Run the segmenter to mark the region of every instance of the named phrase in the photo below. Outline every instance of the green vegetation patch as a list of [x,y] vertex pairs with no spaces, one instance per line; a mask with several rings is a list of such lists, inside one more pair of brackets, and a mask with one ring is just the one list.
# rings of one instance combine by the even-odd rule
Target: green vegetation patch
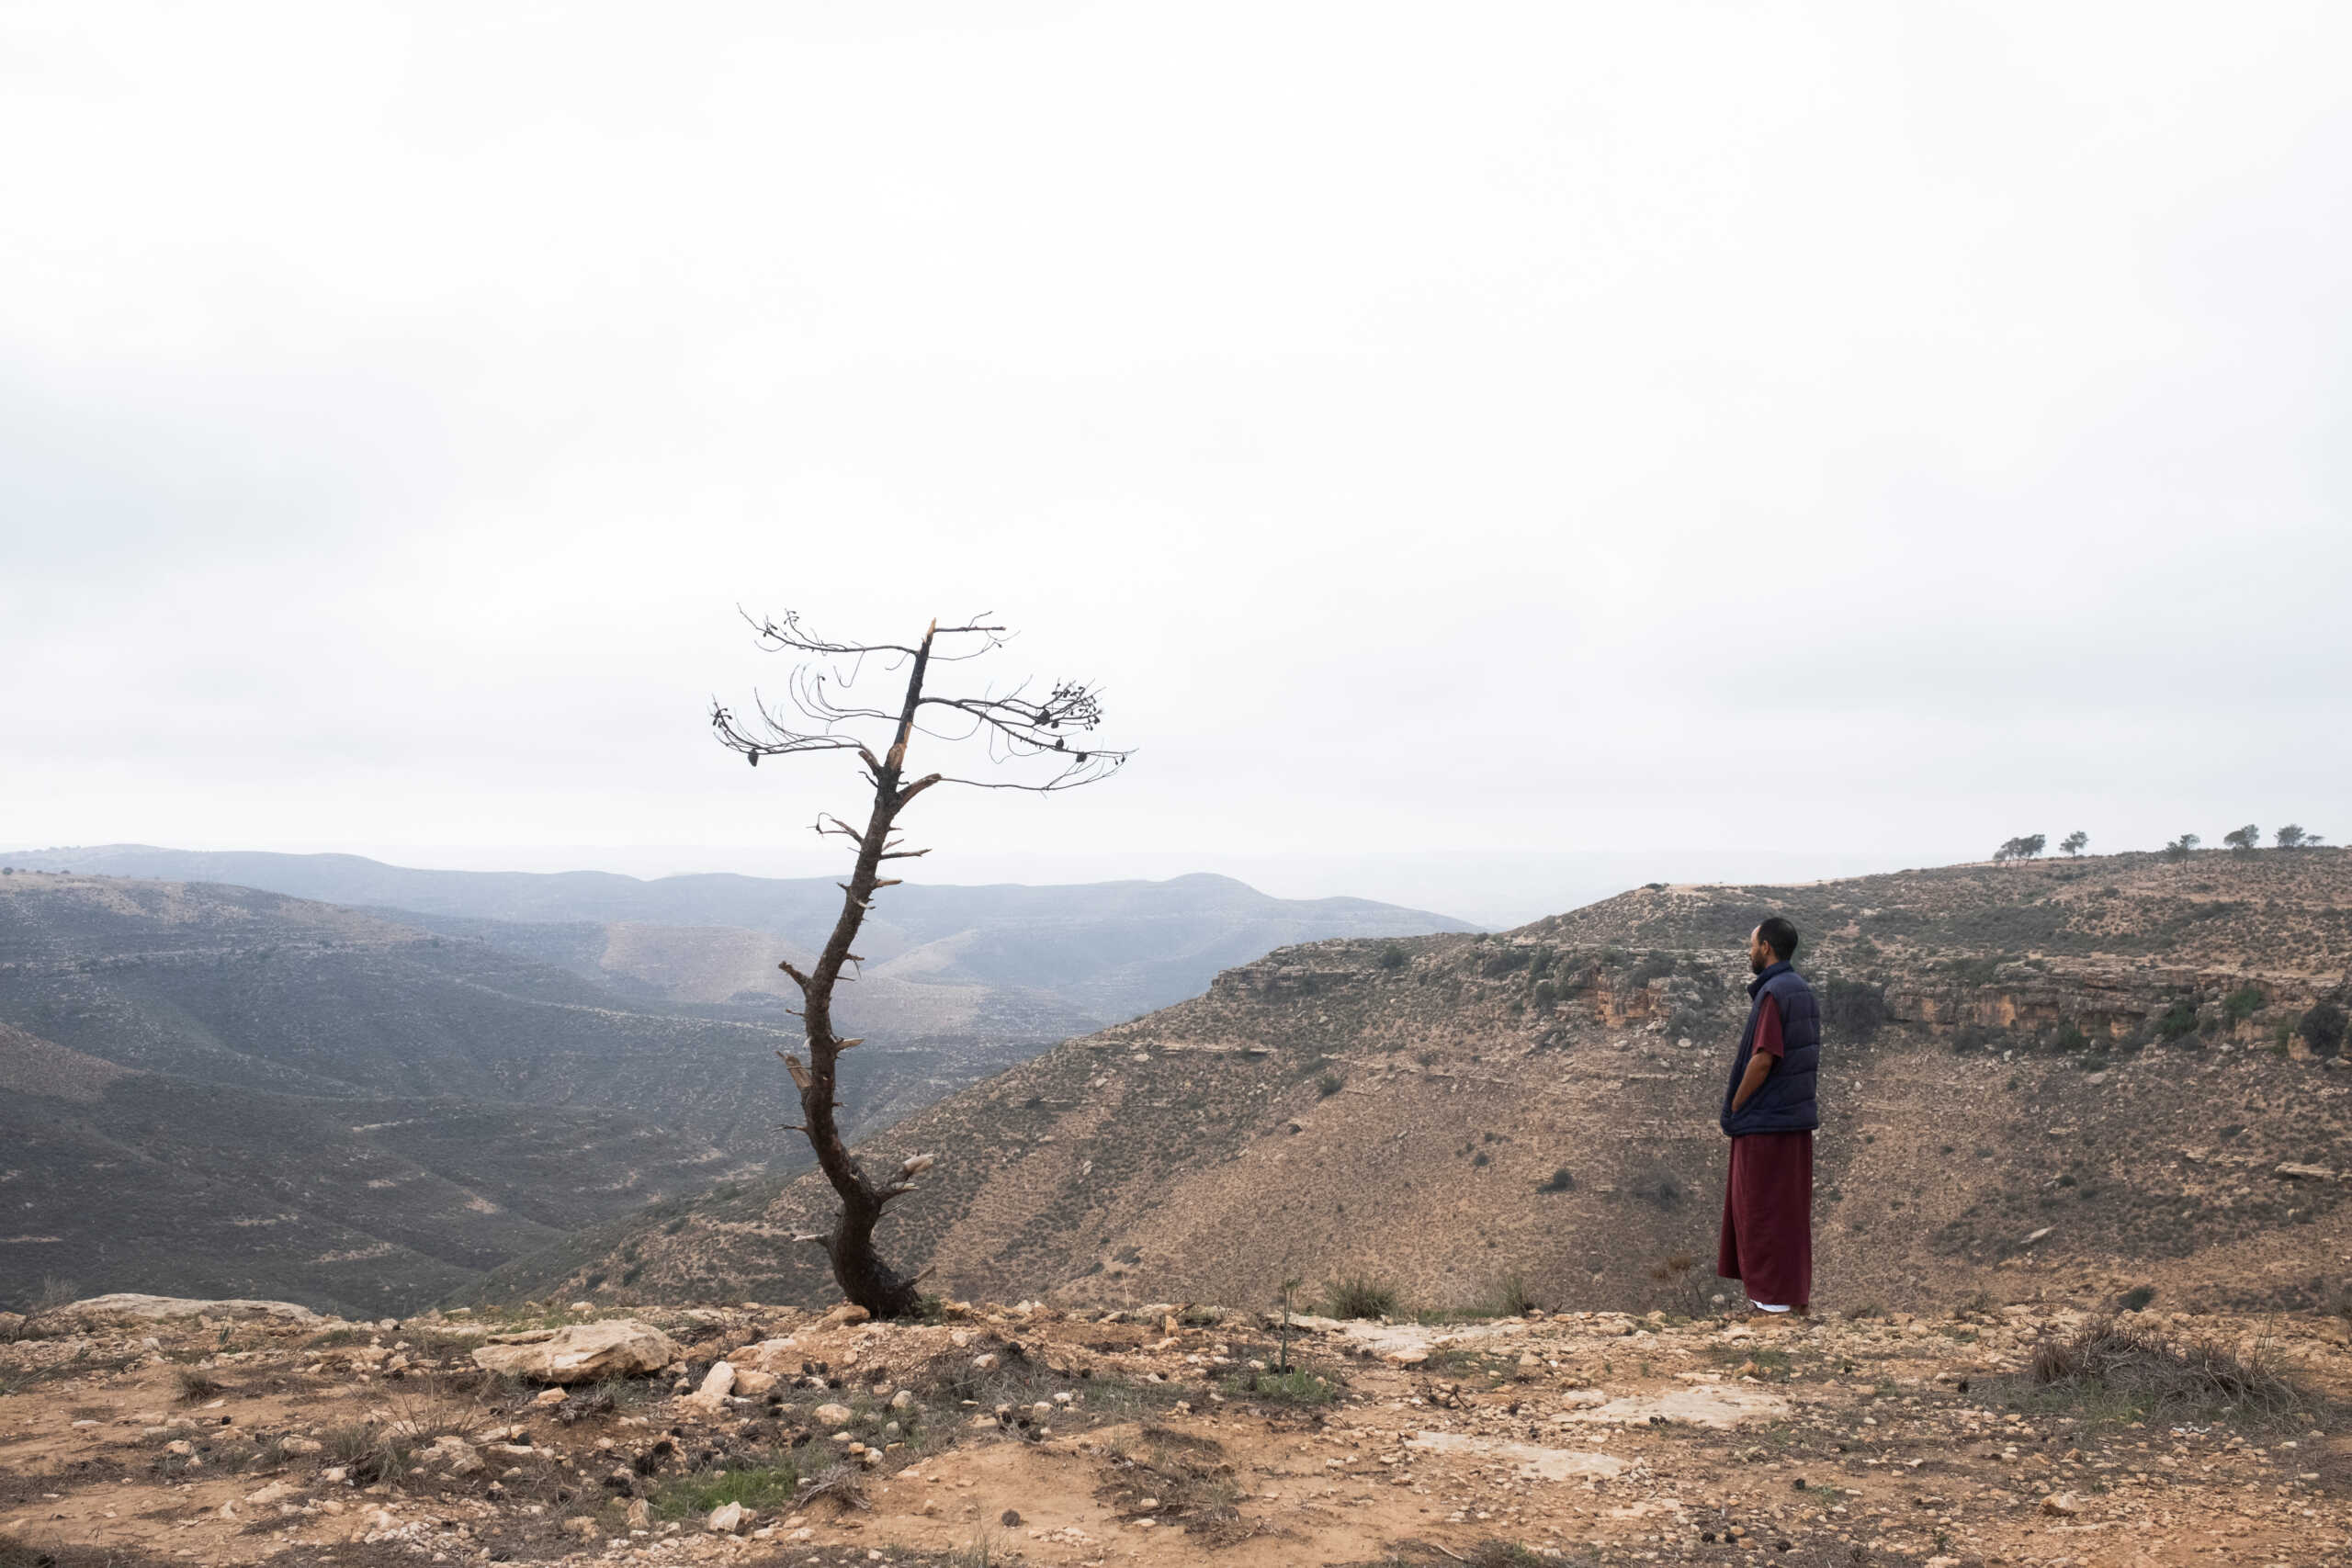
[[770,1460],[689,1472],[665,1481],[648,1498],[655,1517],[667,1520],[698,1517],[731,1502],[754,1510],[787,1509],[797,1499],[800,1478],[797,1468],[787,1461]]
[[1296,1366],[1286,1371],[1250,1371],[1228,1381],[1229,1396],[1296,1406],[1311,1406],[1329,1404],[1339,1396],[1340,1385],[1332,1379]]

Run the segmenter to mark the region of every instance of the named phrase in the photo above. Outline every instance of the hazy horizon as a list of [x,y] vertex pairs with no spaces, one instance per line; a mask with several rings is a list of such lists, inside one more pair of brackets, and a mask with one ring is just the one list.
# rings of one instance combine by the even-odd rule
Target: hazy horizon
[[[938,861],[930,874],[910,873],[906,881],[931,886],[1055,885],[1139,880],[1155,882],[1201,873],[1229,876],[1272,897],[1297,899],[1346,897],[1372,899],[1501,930],[1585,906],[1651,881],[1784,886],[1987,859],[1984,852],[1899,860],[1855,853],[1687,849],[1522,854],[1419,854],[1198,858],[1172,852],[1133,852],[1101,858],[1019,854],[951,856]],[[815,852],[724,846],[531,846],[345,844],[293,848],[220,843],[145,846],[187,852],[356,855],[394,866],[430,870],[546,874],[592,870],[643,879],[708,874],[797,878],[839,876],[844,863]],[[113,847],[21,844],[0,850],[1,856]]]

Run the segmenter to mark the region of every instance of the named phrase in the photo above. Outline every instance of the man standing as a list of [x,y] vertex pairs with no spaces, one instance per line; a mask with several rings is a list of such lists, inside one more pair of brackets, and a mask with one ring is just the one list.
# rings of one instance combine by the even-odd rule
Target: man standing
[[1819,1047],[1818,1012],[1812,990],[1789,964],[1800,940],[1791,921],[1774,915],[1758,925],[1750,935],[1751,1007],[1724,1098],[1720,1126],[1732,1142],[1717,1275],[1742,1280],[1752,1309],[1771,1314],[1809,1312],[1812,1267],[1811,1207],[1814,1129],[1819,1125],[1815,1093]]

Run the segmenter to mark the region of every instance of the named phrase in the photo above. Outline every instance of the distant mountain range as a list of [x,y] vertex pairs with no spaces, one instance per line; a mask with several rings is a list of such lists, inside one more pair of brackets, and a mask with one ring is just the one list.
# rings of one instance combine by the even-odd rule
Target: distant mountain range
[[[1112,1022],[1199,994],[1218,971],[1295,942],[1475,931],[1475,925],[1427,911],[1346,897],[1295,901],[1273,897],[1232,878],[1203,874],[1158,882],[1125,881],[1069,886],[943,886],[910,882],[881,896],[860,937],[868,976],[1046,991],[1084,1017]],[[331,904],[511,924],[724,928],[780,937],[800,953],[820,946],[840,909],[841,890],[832,877],[779,879],[712,873],[647,880],[604,872],[502,873],[409,869],[352,855],[185,851],[119,844],[0,852],[0,863],[26,868],[256,887]],[[738,988],[775,988],[775,953],[762,948],[764,962]],[[504,944],[523,937],[479,929],[474,934]],[[655,959],[656,983],[666,990],[675,978]],[[605,966],[628,974],[629,958]],[[574,945],[601,940],[581,931]]]
[[[775,1131],[791,1108],[775,1054],[800,1043],[775,958],[808,948],[831,918],[813,885],[733,878],[519,877],[408,871],[347,857],[215,856],[120,847],[0,854],[0,1306],[22,1304],[51,1276],[82,1288],[283,1297],[368,1315],[413,1310],[501,1264],[662,1199],[801,1165],[806,1149]],[[1457,923],[1354,899],[1293,905],[1218,877],[1073,888],[902,889],[842,1013],[868,1043],[844,1061],[844,1122],[869,1134],[1197,974],[1205,978],[1237,945],[1253,956],[1294,929],[1427,931]],[[363,909],[220,880],[234,874],[340,891],[375,905]],[[170,881],[130,874],[146,864],[188,873]],[[423,914],[387,907],[388,895],[435,905]],[[682,924],[596,918],[665,914]],[[764,925],[698,924],[723,914]],[[554,917],[510,920],[489,908]]]

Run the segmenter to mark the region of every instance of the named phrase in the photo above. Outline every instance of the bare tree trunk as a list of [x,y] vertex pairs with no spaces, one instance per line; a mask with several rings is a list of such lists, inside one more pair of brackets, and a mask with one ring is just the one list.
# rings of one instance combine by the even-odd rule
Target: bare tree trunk
[[[914,797],[938,783],[1047,793],[1096,782],[1117,771],[1132,753],[1092,744],[1088,739],[1102,717],[1098,691],[1083,681],[1057,681],[1044,694],[1032,694],[1026,681],[1010,690],[927,695],[924,681],[935,656],[943,663],[974,658],[1003,645],[1006,627],[979,621],[942,628],[934,619],[916,647],[820,638],[791,611],[754,624],[763,644],[834,661],[885,655],[911,661],[903,698],[898,712],[840,699],[860,665],[797,666],[789,681],[790,702],[801,717],[785,716],[758,702],[756,722],[746,724],[715,700],[709,717],[719,740],[756,767],[763,758],[854,750],[865,766],[874,795],[864,830],[822,816],[816,830],[849,838],[858,849],[840,916],[810,973],[779,964],[802,990],[808,1061],[780,1052],[801,1096],[804,1132],[842,1206],[826,1243],[836,1279],[847,1298],[879,1316],[905,1316],[919,1309],[914,1279],[901,1279],[874,1251],[873,1234],[888,1203],[909,1191],[934,1156],[915,1155],[879,1182],[859,1166],[840,1136],[835,1119],[838,1056],[860,1042],[837,1035],[831,1010],[843,966],[862,962],[853,949],[874,895],[896,881],[879,874],[884,862],[928,852],[898,849],[890,839],[898,816]],[[1054,771],[1036,782],[989,782],[933,773],[902,784],[918,715],[925,706],[952,711],[973,736],[987,734],[992,761],[1048,759]],[[859,725],[890,726],[893,738],[880,759],[857,735]]]
[[803,975],[787,963],[779,964],[801,987],[809,1060],[805,1068],[793,1057],[786,1057],[800,1093],[805,1129],[823,1172],[842,1201],[842,1210],[826,1242],[834,1275],[847,1299],[882,1318],[914,1314],[920,1303],[913,1279],[902,1278],[878,1257],[872,1235],[888,1202],[911,1188],[910,1172],[898,1172],[888,1181],[876,1183],[854,1158],[837,1129],[835,1095],[839,1055],[860,1041],[838,1037],[830,1013],[833,990],[844,964],[861,962],[852,949],[876,891],[896,882],[879,875],[883,861],[925,852],[896,851],[888,842],[898,815],[912,798],[939,780],[935,773],[901,786],[904,765],[936,627],[933,624],[916,651],[893,744],[880,761],[860,747],[874,785],[873,805],[863,834],[835,829],[856,840],[858,851],[836,926],[810,973]]

